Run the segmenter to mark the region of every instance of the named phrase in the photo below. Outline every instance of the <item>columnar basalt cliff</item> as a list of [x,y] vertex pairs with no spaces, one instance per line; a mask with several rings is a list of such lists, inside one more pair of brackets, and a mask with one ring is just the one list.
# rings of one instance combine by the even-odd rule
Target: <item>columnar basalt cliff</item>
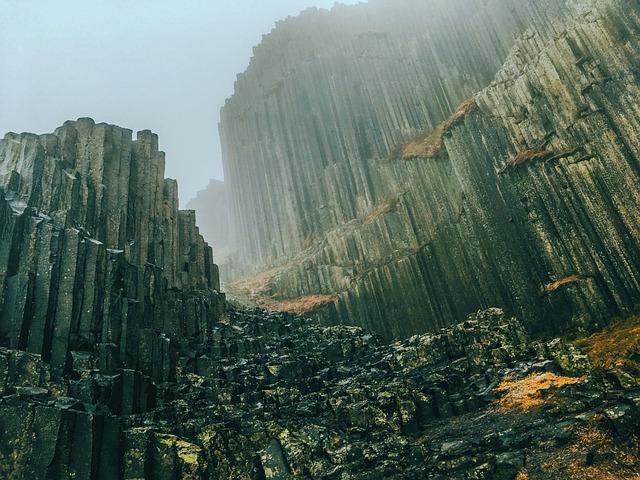
[[[217,267],[212,263],[212,251],[197,230],[194,211],[179,211],[176,181],[164,178],[164,153],[158,150],[157,135],[142,130],[134,141],[130,130],[82,119],[64,124],[51,135],[7,134],[0,144],[0,345],[1,429],[6,436],[0,449],[0,478],[122,478],[124,428],[119,416],[152,410],[165,399],[180,375],[193,369],[194,358],[212,341],[212,330],[224,308],[224,297],[220,292]],[[22,407],[10,407],[11,398],[26,400]],[[47,398],[39,405],[32,400]]]
[[234,237],[241,262],[266,272],[254,289],[288,305],[321,294],[326,301],[318,314],[324,319],[367,326],[390,338],[431,330],[460,321],[472,310],[497,304],[522,317],[530,329],[593,328],[610,316],[627,312],[640,302],[640,228],[636,218],[640,207],[640,124],[638,120],[640,67],[640,4],[630,0],[464,1],[379,1],[363,5],[308,12],[279,24],[257,49],[248,71],[239,77],[235,93],[223,110],[221,128],[225,157],[225,176],[232,198]]
[[142,130],[134,141],[130,130],[85,119],[66,123],[50,135],[6,134],[0,146],[0,480],[415,480],[640,479],[640,316],[629,315],[590,335],[581,335],[640,304],[640,1],[628,0],[371,0],[368,4],[307,13],[279,24],[265,39],[224,110],[222,126],[227,183],[201,211],[222,208],[228,199],[234,211],[211,214],[209,222],[231,223],[232,231],[208,230],[210,236],[239,247],[227,273],[244,270],[254,274],[235,283],[277,313],[228,303],[220,288],[218,268],[190,210],[179,211],[176,181],[164,179],[164,156],[153,133]]
[[176,181],[164,179],[164,153],[159,151],[157,136],[148,131],[139,132],[137,140],[132,141],[130,130],[81,119],[76,122],[67,122],[52,135],[9,134],[0,142],[1,236],[0,255],[0,339],[6,346],[40,355],[52,365],[55,373],[63,374],[73,367],[77,352],[90,352],[99,356],[104,368],[130,368],[161,382],[175,376],[176,342],[206,341],[208,328],[222,308],[217,268],[212,261],[212,251],[197,230],[194,211],[179,211]]

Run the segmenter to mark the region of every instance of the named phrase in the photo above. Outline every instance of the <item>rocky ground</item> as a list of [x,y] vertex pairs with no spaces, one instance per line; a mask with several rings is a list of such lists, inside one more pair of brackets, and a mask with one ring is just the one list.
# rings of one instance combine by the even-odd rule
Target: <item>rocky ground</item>
[[[0,446],[0,478],[254,479],[606,479],[640,478],[637,435],[640,425],[639,321],[635,318],[580,342],[580,349],[561,340],[529,341],[521,324],[495,308],[478,314],[456,327],[389,345],[356,327],[323,327],[304,318],[252,309],[231,308],[214,329],[210,347],[180,360],[176,381],[156,386],[155,396],[146,409],[139,406],[146,387],[127,380],[128,371],[119,372],[121,386],[96,395],[96,373],[76,362],[74,377],[53,383],[37,356],[9,350],[0,351],[0,427],[6,439]],[[85,395],[89,384],[94,396]]]

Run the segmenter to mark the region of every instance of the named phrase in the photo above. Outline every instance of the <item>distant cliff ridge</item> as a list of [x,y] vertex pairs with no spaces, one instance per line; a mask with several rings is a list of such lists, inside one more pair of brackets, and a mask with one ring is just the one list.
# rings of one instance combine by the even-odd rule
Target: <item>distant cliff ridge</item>
[[215,182],[191,204],[207,217],[205,234],[230,253],[225,272],[238,292],[279,313],[225,302],[212,252],[196,223],[194,210],[179,211],[176,181],[164,179],[164,158],[155,135],[82,119],[66,123],[50,135],[6,134],[0,146],[0,480],[208,480],[412,480],[640,478],[640,317],[634,314],[591,335],[581,335],[640,305],[640,1],[632,0],[371,0],[368,4],[309,12],[281,23],[263,42],[224,110],[221,130],[225,153],[225,185]]
[[281,23],[263,41],[222,112],[221,132],[232,213],[231,241],[246,272],[264,271],[262,284],[251,289],[275,300],[290,303],[317,294],[333,300],[318,314],[326,320],[364,325],[392,338],[430,330],[462,320],[469,312],[495,304],[521,316],[532,329],[592,328],[604,319],[629,311],[640,302],[640,192],[640,125],[638,121],[640,65],[640,7],[636,1],[591,0],[381,1],[306,13]]
[[195,197],[188,202],[187,208],[197,211],[200,231],[203,236],[214,248],[214,255],[216,260],[225,258],[229,251],[230,247],[230,229],[229,204],[228,191],[224,182],[212,179],[204,190],[199,191]]

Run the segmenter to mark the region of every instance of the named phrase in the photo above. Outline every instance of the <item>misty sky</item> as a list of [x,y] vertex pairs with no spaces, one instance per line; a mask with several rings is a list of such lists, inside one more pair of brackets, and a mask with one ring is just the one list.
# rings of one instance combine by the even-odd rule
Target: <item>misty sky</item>
[[[150,129],[159,134],[161,147],[167,154],[167,176],[179,179],[182,205],[207,184],[209,178],[223,178],[217,127],[220,107],[232,92],[236,74],[244,70],[248,64],[252,49],[277,21],[311,6],[330,8],[335,0],[0,0],[0,138],[7,131],[49,133],[66,120],[88,116],[99,122],[112,123],[135,130]],[[339,3],[358,3],[357,0],[343,0]]]

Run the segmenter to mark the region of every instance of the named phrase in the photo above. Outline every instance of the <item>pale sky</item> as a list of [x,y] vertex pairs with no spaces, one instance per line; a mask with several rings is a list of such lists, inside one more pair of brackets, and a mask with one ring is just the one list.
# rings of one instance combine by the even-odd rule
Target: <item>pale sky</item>
[[[218,131],[219,109],[232,93],[235,76],[248,65],[252,49],[277,21],[311,6],[329,8],[335,0],[0,0],[0,139],[6,131],[49,133],[66,120],[89,116],[98,122],[115,124],[135,130],[150,129],[159,135],[160,148],[167,153],[167,177],[178,178],[182,206],[208,183],[209,178],[223,179]],[[358,0],[343,0],[339,3],[358,3]]]

